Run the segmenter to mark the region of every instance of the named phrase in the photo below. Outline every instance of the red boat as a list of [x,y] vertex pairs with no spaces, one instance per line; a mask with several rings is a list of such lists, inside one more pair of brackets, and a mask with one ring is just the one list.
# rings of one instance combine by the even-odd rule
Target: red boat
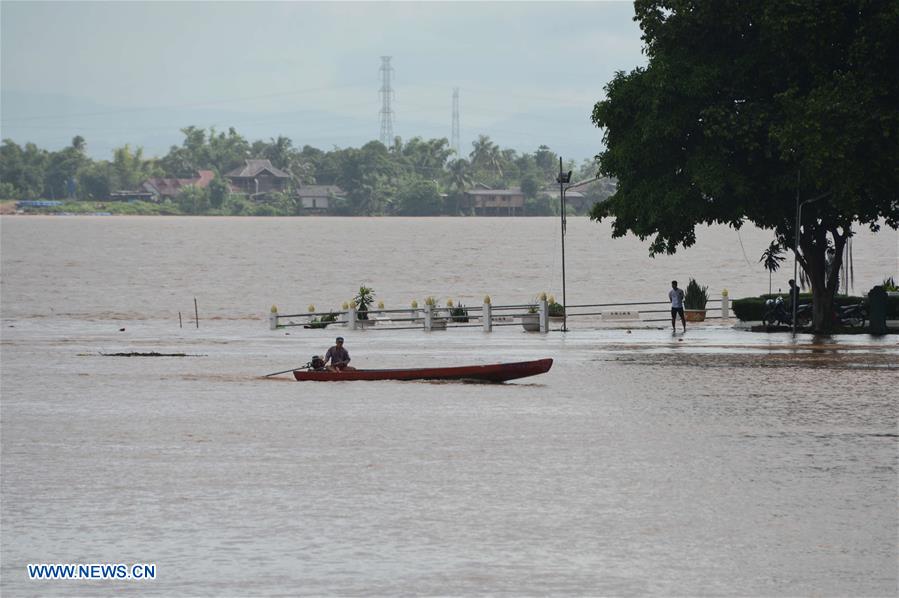
[[405,369],[385,369],[367,370],[361,369],[337,371],[321,370],[294,370],[293,373],[297,381],[333,381],[408,380],[448,380],[490,382],[498,383],[545,373],[550,369],[553,363],[551,358],[531,361],[483,365]]

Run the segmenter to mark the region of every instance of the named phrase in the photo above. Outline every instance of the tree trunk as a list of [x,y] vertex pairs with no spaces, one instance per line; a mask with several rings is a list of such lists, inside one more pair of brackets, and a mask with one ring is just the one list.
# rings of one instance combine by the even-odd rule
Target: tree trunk
[[[842,255],[847,238],[851,233],[847,227],[842,235],[835,228],[829,230],[813,225],[810,231],[801,237],[802,256],[799,261],[810,281],[813,299],[812,322],[813,332],[817,334],[828,334],[833,330],[834,298],[839,278],[838,274],[842,265]],[[834,240],[835,253],[830,273],[826,272],[827,238],[828,232]]]

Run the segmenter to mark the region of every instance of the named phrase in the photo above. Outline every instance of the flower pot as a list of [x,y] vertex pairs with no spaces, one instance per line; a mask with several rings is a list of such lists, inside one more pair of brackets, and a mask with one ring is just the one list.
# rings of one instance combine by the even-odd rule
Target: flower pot
[[706,315],[706,309],[699,310],[689,309],[685,309],[684,312],[686,321],[691,322],[704,322]]
[[532,314],[528,313],[521,316],[521,323],[525,331],[534,332],[539,332],[540,330],[539,314]]

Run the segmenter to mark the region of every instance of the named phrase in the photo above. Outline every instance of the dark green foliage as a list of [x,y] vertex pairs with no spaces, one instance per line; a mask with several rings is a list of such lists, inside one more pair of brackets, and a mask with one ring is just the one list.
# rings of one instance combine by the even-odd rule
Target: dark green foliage
[[549,317],[563,317],[565,314],[565,310],[562,304],[554,301],[549,303],[548,304],[547,309]]
[[886,311],[888,319],[899,319],[899,297],[895,296],[887,296],[887,309]]
[[684,300],[684,309],[705,310],[708,299],[708,286],[701,286],[691,277],[686,289]]
[[188,214],[204,214],[210,207],[209,193],[208,188],[199,188],[191,185],[183,188],[179,193],[176,199],[177,204],[183,213]]
[[28,142],[23,148],[9,139],[5,139],[0,150],[0,181],[12,185],[17,191],[17,199],[36,199],[42,197],[45,170],[49,153]]
[[[742,298],[732,302],[732,309],[737,318],[743,321],[761,321],[765,312],[765,301],[770,298],[781,297],[788,306],[789,304],[789,295],[785,293],[779,294],[768,294],[757,297]],[[836,296],[834,300],[835,307],[867,302],[867,297],[855,296]],[[899,318],[899,297],[887,297],[887,318]],[[804,293],[799,296],[799,305],[809,303],[813,300],[811,293]]]
[[368,320],[368,312],[374,301],[375,295],[373,289],[362,285],[354,299],[357,306],[358,318],[360,320]]
[[410,179],[401,184],[398,190],[395,207],[395,213],[406,216],[431,216],[440,215],[443,210],[443,202],[433,181],[418,179]]
[[450,309],[450,315],[453,322],[465,323],[469,322],[469,318],[468,311],[461,302],[458,305]]
[[[651,241],[650,253],[668,253],[695,243],[695,225],[721,223],[739,228],[745,220],[774,231],[781,244],[793,247],[797,182],[801,199],[823,198],[805,206],[802,216],[799,263],[810,278],[815,298],[814,326],[819,332],[827,329],[843,248],[855,221],[876,230],[882,221],[895,229],[899,224],[899,78],[899,3],[862,0],[826,3],[721,0],[698,3],[686,0],[639,0],[634,4],[650,64],[627,73],[619,72],[607,86],[607,100],[595,104],[593,123],[605,129],[600,172],[618,180],[618,189],[608,202],[593,207],[593,218],[613,217],[613,236],[630,233]],[[830,242],[838,255],[830,276],[825,271],[825,251]]]
[[[57,152],[46,152],[29,143],[24,148],[7,139],[0,150],[0,191],[11,199],[63,199],[75,190],[81,200],[106,200],[113,191],[134,191],[150,177],[193,179],[200,170],[213,170],[216,176],[207,188],[208,198],[189,193],[178,201],[180,211],[191,214],[252,215],[296,215],[304,212],[294,198],[298,185],[339,185],[347,195],[331,199],[329,214],[350,216],[385,215],[429,216],[436,215],[464,215],[465,192],[478,183],[498,188],[521,187],[526,197],[525,214],[537,216],[557,214],[557,206],[544,195],[544,186],[551,183],[558,167],[556,155],[545,145],[532,154],[501,148],[483,134],[473,146],[472,160],[453,158],[448,139],[396,138],[389,148],[375,140],[357,148],[336,148],[327,152],[307,145],[298,150],[287,136],[249,142],[232,127],[225,132],[191,126],[181,129],[185,139],[160,159],[144,159],[143,150],[126,145],[113,151],[112,160],[93,160],[85,155],[85,139],[76,136],[71,146]],[[266,159],[292,176],[284,197],[273,196],[252,201],[230,197],[230,189],[224,175],[251,158]],[[590,185],[579,189],[593,199],[607,196],[606,185]],[[592,178],[597,172],[587,162],[577,176]]]
[[217,172],[215,178],[209,183],[209,197],[211,207],[217,209],[223,206],[229,194],[229,186],[226,180]]
[[311,321],[308,327],[313,329],[320,328],[326,328],[328,324],[332,323],[337,321],[337,315],[333,312],[329,312],[328,314],[314,319]]

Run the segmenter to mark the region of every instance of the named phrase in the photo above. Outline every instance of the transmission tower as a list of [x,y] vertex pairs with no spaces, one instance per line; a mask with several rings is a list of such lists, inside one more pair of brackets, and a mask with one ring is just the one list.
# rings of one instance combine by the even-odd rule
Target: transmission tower
[[393,142],[394,137],[393,128],[393,111],[391,106],[391,102],[393,95],[393,91],[391,85],[391,75],[393,70],[390,64],[391,56],[382,56],[380,69],[382,84],[380,91],[382,101],[382,105],[380,113],[380,140],[385,146],[390,147]]
[[456,159],[462,158],[460,147],[460,128],[459,105],[459,88],[453,88],[452,123],[451,148],[456,152]]

